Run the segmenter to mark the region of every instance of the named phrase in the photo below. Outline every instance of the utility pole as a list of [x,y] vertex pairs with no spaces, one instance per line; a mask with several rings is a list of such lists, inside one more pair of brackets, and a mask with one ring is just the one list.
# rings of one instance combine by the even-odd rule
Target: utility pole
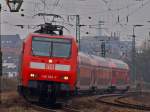
[[[149,34],[148,43],[148,50],[150,47],[150,32],[149,30]],[[150,21],[146,21],[149,23],[150,23]]]
[[103,30],[102,25],[104,25],[104,21],[99,21],[98,24],[98,35],[101,36],[102,34],[102,28]]
[[102,41],[101,46],[101,56],[104,57],[106,56],[106,52],[105,41]]
[[150,31],[149,33],[148,44],[148,50],[150,47]]
[[136,82],[136,68],[135,65],[136,67],[135,61],[136,56],[135,58],[136,55],[134,54],[136,54],[135,45],[135,33],[134,29],[135,27],[133,25],[133,29],[132,42],[132,75],[134,79],[135,84]]
[[67,17],[75,17],[76,19],[76,42],[78,43],[79,49],[80,51],[80,27],[84,25],[80,25],[80,16],[78,15],[70,15]]
[[0,3],[0,104],[2,104],[2,94],[1,96],[2,92],[2,55],[1,46],[2,48],[1,42],[2,44],[1,39],[1,11],[2,7]]
[[135,41],[136,43],[135,39],[136,35],[135,37],[135,28],[138,27],[145,26],[143,25],[133,25],[133,29],[132,42],[132,75],[134,79],[134,83],[135,85],[137,80],[136,67],[136,49],[135,46],[136,44]]
[[79,49],[80,51],[80,16],[79,15],[75,15],[76,17],[76,40],[78,43]]

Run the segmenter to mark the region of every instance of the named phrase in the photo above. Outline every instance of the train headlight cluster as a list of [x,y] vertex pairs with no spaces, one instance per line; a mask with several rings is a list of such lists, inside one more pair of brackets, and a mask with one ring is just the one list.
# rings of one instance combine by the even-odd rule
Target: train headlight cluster
[[63,76],[62,79],[65,80],[69,80],[69,76]]
[[37,78],[39,76],[36,74],[31,73],[30,76],[32,78]]

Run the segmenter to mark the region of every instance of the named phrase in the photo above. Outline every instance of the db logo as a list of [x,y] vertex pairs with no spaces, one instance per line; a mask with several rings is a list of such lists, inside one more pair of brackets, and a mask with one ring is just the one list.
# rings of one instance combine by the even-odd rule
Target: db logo
[[55,68],[55,65],[53,64],[46,64],[45,67],[45,69],[52,70],[56,69]]

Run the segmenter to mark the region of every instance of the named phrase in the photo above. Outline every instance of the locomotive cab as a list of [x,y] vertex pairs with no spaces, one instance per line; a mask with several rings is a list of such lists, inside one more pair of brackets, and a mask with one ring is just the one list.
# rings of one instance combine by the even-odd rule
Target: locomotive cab
[[[74,39],[66,36],[58,36],[56,35],[52,36],[44,34],[30,34],[26,40],[24,41],[22,59],[21,70],[20,74],[21,80],[21,85],[19,86],[20,90],[23,94],[30,93],[41,97],[46,99],[46,97],[54,97],[63,95],[69,95],[67,94],[74,90],[74,87],[76,78],[77,58],[77,47],[76,43]],[[28,95],[30,94],[26,95],[24,96],[30,96]]]

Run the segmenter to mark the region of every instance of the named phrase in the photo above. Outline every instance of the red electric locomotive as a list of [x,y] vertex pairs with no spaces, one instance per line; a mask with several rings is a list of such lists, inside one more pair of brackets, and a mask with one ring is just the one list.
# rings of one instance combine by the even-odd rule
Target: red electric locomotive
[[66,96],[82,91],[86,91],[95,92],[102,89],[110,89],[119,88],[128,89],[128,82],[129,78],[128,73],[129,69],[127,64],[121,61],[117,60],[98,57],[97,56],[87,55],[83,53],[78,53],[78,49],[77,44],[74,38],[69,36],[64,36],[61,29],[57,29],[60,35],[56,35],[56,32],[52,31],[54,30],[54,26],[47,29],[47,25],[45,30],[41,29],[41,30],[36,31],[36,33],[31,34],[24,40],[23,45],[21,60],[20,75],[20,79],[21,83],[18,87],[21,94],[28,98],[34,99],[36,95],[39,101],[49,101],[50,103],[54,103],[58,97]]

